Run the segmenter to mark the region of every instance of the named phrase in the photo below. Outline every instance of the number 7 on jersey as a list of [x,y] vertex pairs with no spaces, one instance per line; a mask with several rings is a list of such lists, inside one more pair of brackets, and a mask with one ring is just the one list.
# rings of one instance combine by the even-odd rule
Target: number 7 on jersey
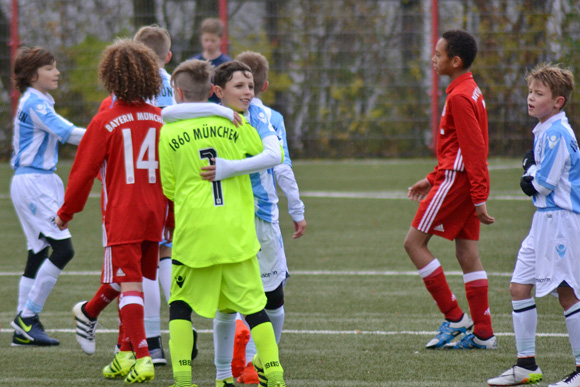
[[[212,181],[212,189],[214,202],[214,206],[223,206],[224,204],[222,186],[221,181]],[[204,149],[199,149],[200,159],[208,159],[210,165],[214,165],[216,163],[212,159],[217,157],[217,151],[213,148],[208,148]]]

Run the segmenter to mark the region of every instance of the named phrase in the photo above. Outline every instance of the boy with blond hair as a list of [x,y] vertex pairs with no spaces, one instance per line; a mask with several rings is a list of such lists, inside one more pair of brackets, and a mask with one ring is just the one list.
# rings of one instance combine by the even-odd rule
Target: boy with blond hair
[[512,314],[517,353],[517,363],[497,377],[487,381],[490,386],[506,386],[536,383],[542,380],[543,375],[535,360],[535,338],[538,314],[532,290],[535,285],[535,297],[542,297],[549,294],[556,295],[563,309],[570,342],[576,366],[574,371],[549,387],[580,387],[580,241],[577,236],[580,231],[580,156],[575,135],[568,121],[564,108],[571,96],[574,86],[574,75],[568,70],[552,64],[540,64],[527,73],[528,94],[527,98],[528,114],[540,121],[533,130],[534,138],[534,148],[525,153],[522,164],[525,172],[520,181],[520,186],[525,194],[533,197],[533,204],[537,207],[528,236],[523,241],[518,253],[510,285],[513,310]]
[[[254,335],[259,354],[255,361],[267,386],[285,387],[273,328],[264,309],[267,301],[262,287],[256,254],[260,248],[256,235],[253,220],[254,203],[249,178],[245,175],[210,182],[202,178],[202,165],[215,164],[217,156],[242,161],[249,155],[259,155],[263,149],[261,137],[272,136],[269,132],[258,133],[244,118],[243,125],[236,127],[224,118],[212,117],[174,120],[163,127],[159,150],[163,190],[167,197],[175,203],[176,226],[174,235],[173,278],[170,305],[170,343],[176,387],[191,386],[191,351],[195,340],[191,332],[191,312],[210,318],[216,317],[216,313],[231,314],[238,312],[245,315]],[[206,101],[213,90],[211,82],[211,65],[205,61],[191,60],[183,63],[174,71],[173,78],[178,102],[186,106]],[[238,62],[229,62],[216,75],[216,87],[225,104],[239,113],[247,111],[253,91],[253,80],[249,68]],[[215,385],[220,387],[233,386],[233,378],[218,379]],[[173,114],[169,107],[164,113],[164,118]]]

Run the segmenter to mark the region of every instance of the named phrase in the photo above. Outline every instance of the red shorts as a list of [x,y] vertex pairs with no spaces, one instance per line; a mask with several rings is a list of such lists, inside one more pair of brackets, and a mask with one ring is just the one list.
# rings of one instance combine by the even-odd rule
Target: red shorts
[[153,280],[157,279],[156,278],[159,256],[159,243],[154,241],[144,241],[136,243],[115,245],[105,247],[105,251],[101,282],[106,283],[142,282],[143,277]]
[[438,171],[434,184],[426,198],[420,202],[419,208],[412,223],[413,227],[422,232],[429,234],[437,235],[450,240],[458,239],[479,240],[480,223],[475,211],[475,207],[472,202],[470,192],[470,184],[466,173],[449,170]]

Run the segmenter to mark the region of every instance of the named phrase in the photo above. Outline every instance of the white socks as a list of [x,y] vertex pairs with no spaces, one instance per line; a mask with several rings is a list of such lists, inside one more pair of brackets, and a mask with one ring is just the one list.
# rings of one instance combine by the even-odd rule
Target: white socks
[[512,301],[513,310],[512,312],[513,324],[516,342],[517,354],[518,357],[526,357],[535,356],[535,338],[537,323],[537,311],[534,298],[523,300]]

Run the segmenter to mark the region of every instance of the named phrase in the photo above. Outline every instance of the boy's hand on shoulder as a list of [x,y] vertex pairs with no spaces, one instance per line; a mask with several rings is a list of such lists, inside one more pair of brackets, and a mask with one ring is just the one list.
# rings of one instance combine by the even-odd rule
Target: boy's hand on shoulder
[[481,223],[485,224],[487,225],[492,224],[495,222],[495,218],[489,215],[487,212],[486,204],[484,203],[480,205],[475,207],[476,209],[476,214]]
[[242,124],[242,120],[241,116],[238,112],[234,111],[233,116],[232,124],[233,123],[236,127],[238,127]]

